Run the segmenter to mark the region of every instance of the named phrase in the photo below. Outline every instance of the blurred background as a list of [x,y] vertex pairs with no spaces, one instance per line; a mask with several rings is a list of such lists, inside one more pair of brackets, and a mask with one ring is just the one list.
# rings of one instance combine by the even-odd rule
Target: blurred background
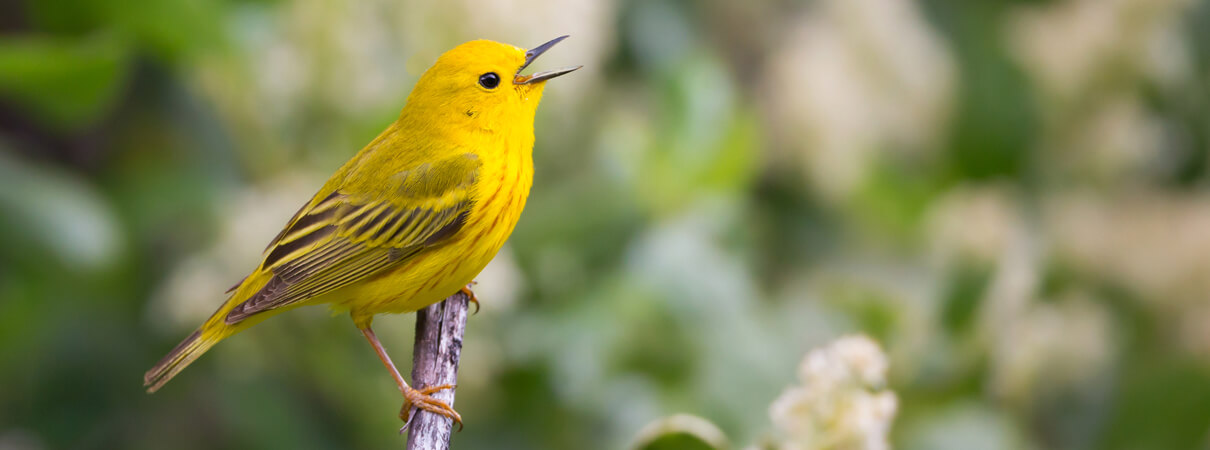
[[[1210,449],[1210,0],[819,0],[815,1],[555,0],[469,1],[339,0],[11,0],[0,2],[0,449],[399,448],[399,397],[388,375],[348,319],[311,307],[280,316],[218,346],[153,397],[141,389],[141,374],[215,309],[227,288],[254,267],[265,244],[332,171],[395,119],[417,77],[444,51],[468,39],[487,38],[529,48],[564,33],[573,36],[534,64],[538,70],[583,63],[585,69],[550,83],[536,120],[535,185],[526,210],[509,244],[478,279],[482,311],[469,320],[456,405],[467,426],[453,437],[455,448],[626,448],[659,419],[681,412],[731,447],[847,448],[790,442],[771,405],[799,376],[803,355],[844,335],[865,334],[886,351],[886,390],[895,394],[889,442],[902,449]],[[410,361],[413,316],[379,317],[376,329],[398,361]]]

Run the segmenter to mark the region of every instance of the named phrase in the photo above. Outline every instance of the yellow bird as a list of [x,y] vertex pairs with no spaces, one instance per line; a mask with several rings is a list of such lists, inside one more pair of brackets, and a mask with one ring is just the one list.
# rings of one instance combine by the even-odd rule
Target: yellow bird
[[469,41],[443,54],[418,80],[397,120],[341,167],[297,213],[267,247],[259,267],[233,288],[224,304],[203,324],[146,373],[143,382],[149,393],[157,390],[216,343],[284,310],[306,305],[327,304],[335,310],[348,313],[393,376],[406,400],[399,416],[406,421],[412,406],[449,417],[460,423],[462,418],[449,406],[429,395],[450,385],[416,390],[407,385],[371,329],[371,321],[376,314],[413,312],[441,300],[465,287],[490,261],[510,235],[524,207],[532,182],[533,121],[546,81],[581,68],[575,67],[527,75],[520,74],[534,59],[568,36],[562,36],[530,50],[485,40]]

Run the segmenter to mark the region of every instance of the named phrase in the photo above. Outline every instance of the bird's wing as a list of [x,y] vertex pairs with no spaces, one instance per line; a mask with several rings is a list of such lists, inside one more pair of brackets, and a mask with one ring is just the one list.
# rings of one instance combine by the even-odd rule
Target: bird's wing
[[438,245],[457,233],[464,225],[472,205],[472,191],[481,163],[474,153],[466,153],[432,163],[423,163],[394,175],[376,192],[369,195],[335,190],[317,202],[313,201],[304,206],[270,245],[260,269],[272,273],[270,280],[257,292],[232,309],[225,318],[225,323],[234,324],[254,314],[300,302],[352,284],[410,258],[427,248]]

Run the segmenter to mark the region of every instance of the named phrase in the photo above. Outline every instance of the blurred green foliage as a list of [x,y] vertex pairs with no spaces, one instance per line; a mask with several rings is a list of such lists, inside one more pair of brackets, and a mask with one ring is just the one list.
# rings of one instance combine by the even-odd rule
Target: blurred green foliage
[[[1210,446],[1210,306],[1206,302],[1210,264],[1210,3],[1205,0],[896,1],[850,0],[739,2],[540,0],[507,3],[386,1],[31,0],[0,5],[0,423],[0,449],[85,448],[382,448],[402,445],[393,385],[348,321],[315,308],[291,312],[225,342],[153,397],[142,393],[140,375],[219,304],[224,290],[254,264],[263,245],[330,172],[394,119],[415,79],[440,52],[468,39],[488,38],[526,47],[564,33],[573,35],[538,65],[586,64],[585,70],[550,83],[536,121],[536,181],[528,206],[508,247],[479,280],[483,312],[470,319],[457,400],[467,428],[453,438],[455,448],[685,448],[693,434],[640,435],[645,426],[682,411],[710,421],[736,446],[776,443],[768,405],[793,379],[804,352],[844,332],[868,333],[887,349],[899,410],[890,440],[896,448],[1180,449]],[[410,316],[375,322],[396,361],[410,361]]]

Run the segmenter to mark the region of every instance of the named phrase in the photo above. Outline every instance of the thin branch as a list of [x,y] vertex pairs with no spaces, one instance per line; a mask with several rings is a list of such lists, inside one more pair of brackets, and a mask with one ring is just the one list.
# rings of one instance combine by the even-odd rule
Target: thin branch
[[[418,389],[430,386],[457,383],[457,373],[468,311],[469,298],[460,291],[441,302],[429,306],[417,312],[412,377],[414,387]],[[410,422],[407,450],[446,450],[449,446],[452,424],[452,419],[418,409]],[[446,402],[453,408],[455,393],[452,388],[432,394],[436,398]]]

